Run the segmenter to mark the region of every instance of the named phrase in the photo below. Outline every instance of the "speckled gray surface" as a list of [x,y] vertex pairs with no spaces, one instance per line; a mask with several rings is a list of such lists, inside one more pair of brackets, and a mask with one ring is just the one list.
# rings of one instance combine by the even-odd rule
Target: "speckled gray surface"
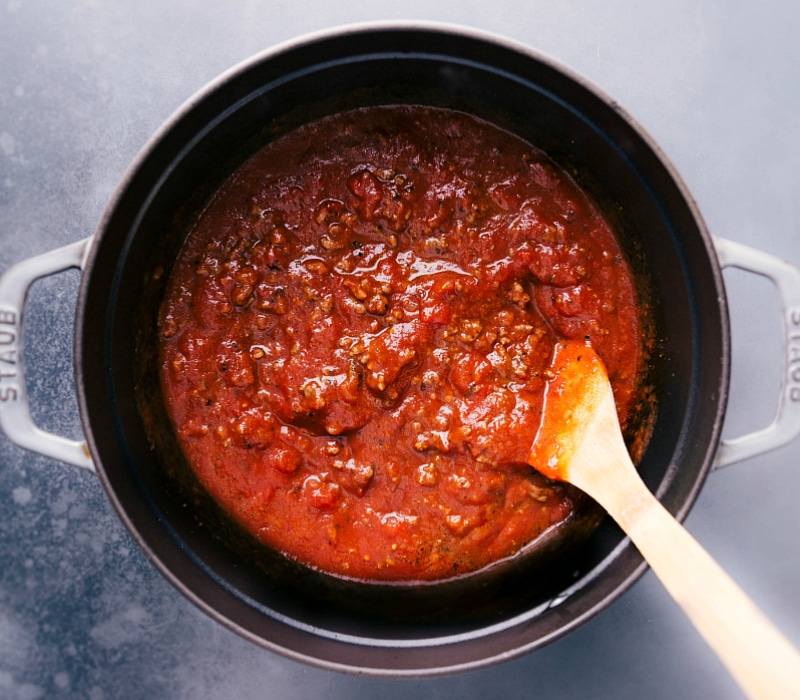
[[[191,94],[228,67],[277,42],[332,25],[372,19],[434,19],[479,27],[532,45],[588,77],[627,108],[664,148],[692,190],[712,232],[772,252],[800,265],[800,50],[800,4],[787,0],[641,2],[637,0],[540,2],[536,0],[357,2],[108,0],[0,0],[0,271],[19,260],[91,234],[123,172],[150,135]],[[95,476],[22,450],[0,436],[0,699],[73,698],[368,698],[738,698],[741,694],[650,573],[608,610],[566,638],[538,652],[483,671],[432,680],[396,681],[363,678],[309,668],[257,648],[218,625],[192,606],[151,567],[115,515]],[[711,475],[686,525],[797,645],[800,638],[800,441]],[[732,435],[763,425],[771,419],[781,373],[781,327],[774,295],[766,281],[739,272],[726,274],[732,304],[734,377],[726,433]],[[38,282],[31,292],[25,323],[29,386],[37,422],[62,434],[79,438],[81,430],[72,382],[71,342],[78,273],[69,273]]]

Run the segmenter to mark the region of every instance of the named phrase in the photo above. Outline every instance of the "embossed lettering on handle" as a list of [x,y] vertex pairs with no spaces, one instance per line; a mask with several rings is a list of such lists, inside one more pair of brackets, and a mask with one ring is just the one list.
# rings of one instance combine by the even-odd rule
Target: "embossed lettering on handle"
[[800,403],[800,307],[789,309],[788,316],[790,329],[788,351],[789,395],[789,400],[795,403]]
[[784,445],[800,434],[800,270],[785,260],[753,248],[721,238],[715,238],[714,242],[722,267],[734,267],[766,277],[774,283],[777,289],[784,319],[785,339],[785,357],[781,391],[775,416],[771,424],[764,429],[736,438],[721,441],[714,467],[718,468],[768,451]]
[[35,280],[72,268],[82,268],[90,239],[85,239],[76,243],[21,261],[7,270],[0,278],[0,427],[13,442],[29,450],[93,471],[94,467],[85,442],[81,440],[71,440],[42,430],[32,421],[24,378],[21,330],[24,306],[28,290]]
[[18,356],[17,340],[19,333],[17,320],[19,315],[14,311],[7,309],[0,309],[0,402],[14,401],[18,399],[19,395],[17,384],[18,370],[17,372]]

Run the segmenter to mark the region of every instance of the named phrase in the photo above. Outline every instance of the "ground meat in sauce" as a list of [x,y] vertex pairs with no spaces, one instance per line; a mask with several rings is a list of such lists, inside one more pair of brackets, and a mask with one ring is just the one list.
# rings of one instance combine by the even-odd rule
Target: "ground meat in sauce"
[[429,580],[471,571],[507,556],[571,515],[574,505],[568,487],[547,480],[525,463],[539,423],[543,392],[555,343],[563,337],[589,340],[608,366],[623,426],[631,410],[642,366],[641,324],[631,273],[610,227],[586,195],[541,152],[504,131],[460,113],[414,107],[375,107],[336,115],[298,129],[265,147],[234,173],[195,222],[173,271],[159,318],[162,386],[180,444],[203,486],[240,523],[262,541],[302,563],[334,574],[366,579]]

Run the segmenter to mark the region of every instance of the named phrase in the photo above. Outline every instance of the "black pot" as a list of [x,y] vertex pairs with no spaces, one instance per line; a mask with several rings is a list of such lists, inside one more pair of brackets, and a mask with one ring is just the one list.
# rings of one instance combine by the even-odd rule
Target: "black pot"
[[86,441],[107,494],[135,538],[162,573],[201,609],[247,638],[293,658],[331,668],[388,675],[425,675],[479,667],[540,647],[580,625],[623,593],[646,569],[640,555],[607,518],[589,534],[571,532],[536,557],[521,556],[463,580],[421,585],[375,585],[345,581],[309,571],[251,545],[190,480],[164,414],[154,363],[155,317],[163,285],[181,242],[183,226],[233,169],[263,143],[305,121],[348,108],[372,104],[409,103],[456,108],[487,119],[531,141],[574,175],[615,221],[623,241],[654,302],[657,343],[651,378],[659,405],[654,430],[640,466],[642,477],[671,513],[684,518],[710,470],[718,445],[728,389],[730,346],[724,286],[714,245],[689,194],[656,146],[614,102],[565,69],[523,47],[471,31],[438,26],[391,24],[340,29],[276,48],[233,69],[188,102],[152,140],[129,171],[99,225],[85,260],[76,321],[76,377]]

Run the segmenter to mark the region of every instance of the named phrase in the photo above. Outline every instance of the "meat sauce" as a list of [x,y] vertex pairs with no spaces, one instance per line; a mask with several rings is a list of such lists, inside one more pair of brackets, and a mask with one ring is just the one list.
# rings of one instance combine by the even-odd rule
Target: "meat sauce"
[[526,463],[540,421],[544,391],[555,344],[564,338],[590,342],[607,366],[623,428],[634,407],[643,367],[642,323],[633,277],[610,225],[572,179],[529,143],[473,117],[452,111],[404,106],[368,108],[336,115],[302,127],[267,145],[234,173],[197,218],[174,267],[159,317],[161,380],[167,407],[182,449],[202,485],[229,514],[259,540],[298,562],[335,575],[372,580],[433,580],[470,572],[510,555],[574,513],[576,500],[569,486],[546,479]]

